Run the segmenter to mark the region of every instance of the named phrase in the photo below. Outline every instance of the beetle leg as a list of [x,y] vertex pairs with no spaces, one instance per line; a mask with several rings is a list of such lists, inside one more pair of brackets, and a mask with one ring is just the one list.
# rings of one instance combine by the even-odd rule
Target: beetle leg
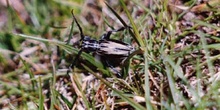
[[101,39],[110,39],[110,36],[113,32],[117,32],[122,31],[126,29],[131,28],[130,26],[126,27],[121,27],[121,28],[109,31],[101,36]]
[[121,78],[122,77],[121,73],[112,66],[108,61],[109,60],[105,60],[105,62],[107,65],[107,66],[111,68],[114,72],[115,73],[118,75],[116,76]]
[[70,71],[71,71],[78,60],[83,50],[81,49],[78,53],[74,60],[73,61],[70,65],[67,71],[67,73],[68,75]]

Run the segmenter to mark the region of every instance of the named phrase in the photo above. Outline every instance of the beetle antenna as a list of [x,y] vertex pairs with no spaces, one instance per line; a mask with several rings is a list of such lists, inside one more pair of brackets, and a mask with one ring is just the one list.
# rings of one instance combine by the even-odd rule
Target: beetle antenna
[[85,39],[84,38],[84,35],[82,29],[77,20],[75,16],[74,17],[73,8],[71,12],[73,17],[73,18],[77,25],[80,31],[81,40]]
[[110,36],[113,32],[117,32],[122,31],[126,29],[130,29],[132,27],[129,26],[125,26],[127,27],[121,27],[121,28],[109,31],[101,37],[103,38],[101,39],[110,39]]

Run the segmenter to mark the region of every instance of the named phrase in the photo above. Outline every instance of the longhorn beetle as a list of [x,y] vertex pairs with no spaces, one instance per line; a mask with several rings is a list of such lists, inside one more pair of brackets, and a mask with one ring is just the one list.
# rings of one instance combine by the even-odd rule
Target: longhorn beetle
[[[80,40],[81,44],[80,49],[77,55],[70,66],[69,65],[69,70],[66,72],[69,73],[72,68],[73,68],[77,61],[83,51],[86,52],[92,52],[100,56],[104,61],[107,66],[113,69],[118,75],[118,76],[122,76],[121,75],[117,70],[116,71],[113,67],[110,60],[116,60],[122,61],[122,59],[124,59],[135,49],[130,45],[128,44],[118,40],[110,39],[110,35],[114,32],[118,32],[132,27],[122,27],[118,29],[109,31],[106,33],[102,35],[100,40],[91,39],[89,36],[85,36],[83,33],[82,29],[74,15],[73,10],[71,11],[73,19],[77,25],[78,29],[79,29],[81,38]],[[110,58],[112,59],[109,59]]]

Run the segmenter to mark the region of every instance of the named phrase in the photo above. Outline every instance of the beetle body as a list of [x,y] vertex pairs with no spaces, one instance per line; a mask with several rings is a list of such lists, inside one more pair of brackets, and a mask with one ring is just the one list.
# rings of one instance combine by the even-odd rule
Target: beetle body
[[[122,27],[116,30],[109,31],[101,36],[101,39],[99,40],[92,39],[88,36],[84,36],[82,29],[75,17],[72,11],[73,18],[77,25],[80,31],[81,39],[81,49],[75,58],[73,62],[70,66],[69,69],[72,69],[79,57],[82,52],[82,51],[87,52],[87,53],[92,52],[100,56],[101,56],[101,58],[107,66],[112,68],[119,65],[119,64],[124,58],[128,57],[130,53],[134,51],[134,48],[130,45],[121,41],[112,39],[110,39],[110,35],[114,32],[118,32],[129,28],[131,27]],[[120,73],[117,71],[113,69],[116,72],[120,77]]]
[[[123,42],[117,40],[107,39],[109,40],[103,39],[102,39],[98,41],[93,39],[87,38],[82,41],[82,45],[81,48],[86,52],[94,52],[99,55],[103,56],[108,55],[119,56],[123,57],[127,57],[134,49],[133,47]],[[87,35],[86,37],[88,37]]]
[[131,46],[125,43],[120,41],[114,40],[110,39],[112,40],[100,40],[100,48],[97,52],[98,54],[103,55],[115,55],[123,57],[128,57],[129,54],[134,51],[134,48]]

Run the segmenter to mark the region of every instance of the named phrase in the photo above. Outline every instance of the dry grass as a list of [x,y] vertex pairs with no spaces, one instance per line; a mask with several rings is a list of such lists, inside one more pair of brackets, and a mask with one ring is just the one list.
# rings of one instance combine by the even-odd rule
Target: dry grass
[[[25,1],[17,0],[16,5],[8,0],[8,4],[4,0],[0,0],[0,88],[0,109],[63,109],[67,110],[72,109],[132,109],[192,109],[220,109],[219,90],[219,74],[220,69],[219,60],[219,46],[220,42],[219,35],[219,15],[218,0],[213,0],[209,2],[187,1],[176,0],[174,1],[153,1],[149,0],[143,1],[133,0],[129,1],[123,0],[107,2],[110,7],[107,6],[103,0],[67,1],[41,1],[37,0],[29,1]],[[123,78],[119,78],[108,68],[101,62],[96,60],[92,53],[83,53],[73,71],[67,76],[66,71],[79,50],[76,43],[79,39],[79,32],[77,26],[72,21],[71,10],[74,9],[74,13],[83,29],[84,34],[90,36],[95,39],[99,39],[104,32],[124,26],[126,24],[132,27],[132,30],[114,34],[111,38],[126,42],[135,47],[136,51],[130,55],[126,61],[127,65],[122,64],[117,68],[122,69]]]

